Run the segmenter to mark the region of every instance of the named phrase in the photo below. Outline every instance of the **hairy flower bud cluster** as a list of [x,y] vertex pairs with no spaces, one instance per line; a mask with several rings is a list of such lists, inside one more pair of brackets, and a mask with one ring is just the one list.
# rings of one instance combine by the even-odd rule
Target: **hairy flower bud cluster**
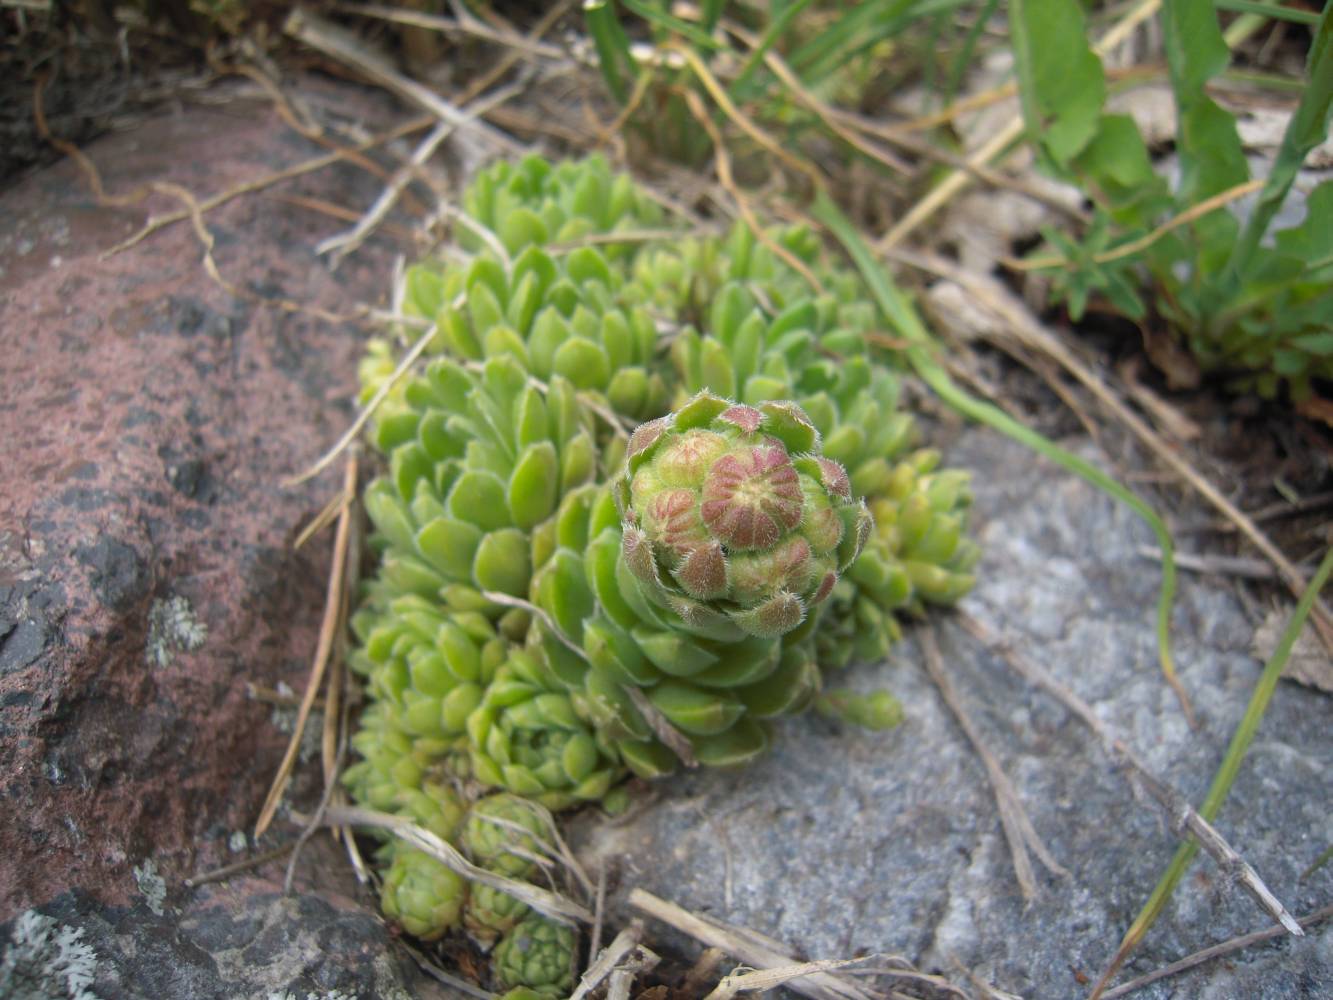
[[788,402],[766,402],[755,408],[702,392],[673,414],[640,426],[629,440],[626,471],[618,483],[625,511],[621,554],[646,595],[690,623],[729,622],[749,637],[778,638],[799,627],[813,606],[828,598],[841,573],[856,559],[870,534],[871,516],[864,504],[854,500],[846,468],[819,453],[819,433],[801,408]]

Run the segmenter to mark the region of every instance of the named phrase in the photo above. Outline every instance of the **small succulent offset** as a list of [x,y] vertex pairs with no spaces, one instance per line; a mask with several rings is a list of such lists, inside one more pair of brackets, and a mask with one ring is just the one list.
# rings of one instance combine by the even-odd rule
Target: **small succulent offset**
[[[371,435],[387,469],[364,493],[379,561],[352,622],[357,644],[349,660],[371,699],[353,743],[361,758],[343,778],[356,801],[408,818],[449,842],[479,867],[509,879],[533,880],[553,834],[549,813],[584,803],[624,808],[626,777],[659,778],[682,763],[739,766],[769,746],[769,721],[812,708],[860,725],[895,725],[902,709],[886,691],[867,697],[827,687],[828,672],[851,661],[880,659],[899,632],[895,615],[954,601],[970,587],[978,549],[966,536],[967,474],[939,468],[939,454],[919,446],[912,417],[901,411],[891,357],[873,355],[868,336],[883,322],[851,274],[832,265],[807,229],[778,229],[761,241],[743,226],[722,237],[665,236],[658,207],[598,158],[556,166],[533,158],[485,170],[465,195],[458,258],[409,270],[404,310],[431,323],[424,368],[384,392],[397,348],[373,343],[361,368],[364,398],[382,395]],[[394,841],[382,847],[385,914],[423,940],[463,932],[491,951],[493,985],[518,997],[565,995],[573,977],[574,932],[500,889],[465,881],[429,855]],[[773,246],[803,262],[802,275]]]

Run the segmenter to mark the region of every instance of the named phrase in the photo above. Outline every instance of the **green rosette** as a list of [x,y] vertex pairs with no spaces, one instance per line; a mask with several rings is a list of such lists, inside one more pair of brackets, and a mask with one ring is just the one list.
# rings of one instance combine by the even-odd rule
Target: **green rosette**
[[381,905],[385,915],[416,937],[428,941],[437,939],[461,923],[463,908],[467,896],[468,882],[424,852],[402,846],[394,846],[392,862],[386,872],[381,898]]
[[606,794],[622,773],[617,760],[600,746],[590,726],[579,716],[570,697],[546,667],[539,647],[530,651],[514,650],[487,691],[484,699],[468,719],[473,774],[478,781],[507,789],[557,811],[580,802],[596,801]]
[[468,812],[461,832],[461,846],[476,864],[490,871],[516,879],[527,878],[536,872],[538,866],[534,858],[543,856],[550,837],[548,823],[535,804],[521,797],[508,793],[497,793],[478,800]]
[[525,987],[543,997],[558,998],[567,996],[573,987],[575,935],[572,928],[538,915],[532,915],[521,922],[503,938],[492,956],[492,966],[495,976],[502,988]]
[[514,928],[530,911],[529,907],[513,896],[501,890],[477,883],[472,886],[464,913],[464,925],[469,934],[484,945],[490,945]]

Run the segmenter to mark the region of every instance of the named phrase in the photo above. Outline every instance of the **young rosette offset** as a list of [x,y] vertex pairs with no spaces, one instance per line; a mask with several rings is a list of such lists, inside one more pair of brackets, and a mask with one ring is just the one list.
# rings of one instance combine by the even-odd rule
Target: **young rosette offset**
[[467,894],[468,882],[434,858],[418,850],[397,845],[393,852],[393,862],[386,874],[380,902],[386,916],[400,924],[407,932],[426,941],[435,940],[460,923]]
[[669,416],[639,426],[627,448],[627,469],[618,486],[623,515],[622,555],[646,596],[696,627],[733,626],[738,634],[775,639],[799,627],[814,606],[825,600],[868,539],[874,522],[864,503],[854,499],[846,469],[820,453],[818,431],[802,409],[791,402],[765,402],[756,407],[732,403],[704,391]]
[[573,985],[575,937],[572,928],[533,913],[510,931],[496,948],[492,962],[494,972],[503,987],[526,987],[542,997],[558,998],[567,996]]
[[577,715],[570,696],[543,665],[540,647],[529,650],[514,650],[488,689],[483,700],[468,718],[474,776],[489,785],[502,787],[557,810],[582,802],[596,801],[606,794],[622,772],[619,764],[599,744],[589,726]]

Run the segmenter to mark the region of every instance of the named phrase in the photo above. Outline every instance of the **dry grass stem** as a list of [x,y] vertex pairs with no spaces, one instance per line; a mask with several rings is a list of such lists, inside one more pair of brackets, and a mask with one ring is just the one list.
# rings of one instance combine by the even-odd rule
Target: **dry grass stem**
[[[524,53],[524,48],[509,46],[506,51],[494,64],[491,68],[471,81],[457,97],[458,103],[465,104],[492,86],[522,60]],[[537,43],[568,11],[572,5],[573,0],[561,0],[550,5],[547,10],[531,29],[526,38],[527,43]],[[496,108],[497,112],[504,109]],[[517,34],[511,31],[510,35]]]
[[[1194,953],[1182,959],[1102,993],[1102,1000],[1116,1000],[1161,979],[1172,976],[1217,958],[1281,936],[1286,932],[1284,928],[1274,926],[1234,938]],[[1324,907],[1298,919],[1298,923],[1305,928],[1309,928],[1333,916],[1333,905]]]
[[[1090,391],[1099,402],[1173,472],[1226,517],[1275,566],[1294,595],[1299,597],[1308,585],[1304,574],[1272,543],[1253,520],[1233,504],[1220,490],[1122,401],[1062,340],[1050,332],[1033,316],[1025,304],[994,278],[965,270],[936,255],[897,250],[894,258],[954,281],[970,293],[974,303],[986,309],[996,320],[994,328],[980,333],[1006,351],[1013,340],[1054,360]],[[1333,616],[1322,600],[1316,600],[1311,616],[1327,648],[1333,652]],[[1193,726],[1193,715],[1177,678],[1167,677],[1179,695]]]
[[412,153],[408,163],[395,172],[388,184],[368,210],[361,216],[352,228],[327,238],[316,245],[315,254],[331,253],[331,266],[334,270],[341,260],[360,246],[366,237],[382,222],[416,173],[435,153],[441,143],[455,131],[455,124],[441,121],[437,123]]
[[673,726],[667,718],[637,685],[625,684],[622,689],[658,739],[673,752],[685,767],[695,769],[700,765],[694,754],[692,745],[687,737]]
[[[1257,178],[1232,187],[1189,207],[1142,237],[1096,255],[1092,259],[1096,264],[1105,264],[1133,256],[1148,248],[1172,232],[1238,199],[1261,189],[1267,182],[1265,178]],[[1002,258],[1001,263],[1016,271],[1032,271],[1061,267],[1072,268],[1085,266],[1058,256],[1024,259]]]
[[607,1000],[630,1000],[631,989],[634,977],[634,973],[626,969],[616,969],[611,975],[608,987]]
[[735,972],[723,978],[716,988],[706,995],[705,1000],[732,1000],[739,992],[765,992],[774,988],[811,975],[878,959],[878,954],[861,958],[838,960],[822,960],[795,964],[783,967],[743,972]]
[[892,127],[884,128],[872,120],[839,108],[830,108],[830,117],[850,128],[885,140],[902,149],[928,160],[944,164],[972,175],[975,179],[995,187],[1015,191],[1082,224],[1090,223],[1091,215],[1080,207],[1058,197],[1050,190],[1018,177],[1012,176],[939,147],[911,133],[897,133]]
[[997,804],[1002,825],[1009,846],[1019,885],[1025,901],[1031,902],[1039,892],[1028,850],[1032,850],[1049,871],[1066,878],[1071,877],[1069,872],[1052,857],[1032,825],[1012,783],[986,745],[979,731],[964,707],[945,669],[933,628],[927,624],[917,631],[928,672],[985,767]]
[[646,65],[637,75],[634,87],[624,105],[610,123],[597,128],[592,144],[592,149],[599,149],[612,141],[613,137],[618,138],[627,123],[641,105],[655,76],[654,68]]
[[[246,696],[252,700],[285,708],[293,708],[299,706],[301,698],[292,693],[247,681],[246,686]],[[313,707],[317,710],[322,710],[324,704],[323,699],[316,698]]]
[[[331,265],[335,268],[343,258],[355,251],[372,231],[380,225],[411,180],[416,177],[435,153],[441,143],[458,129],[456,124],[440,121],[418,146],[406,164],[395,173],[384,190],[352,229],[324,240],[316,246],[316,254],[331,253]],[[463,114],[470,119],[479,118],[525,90],[528,82],[526,77],[492,93],[463,109]]]
[[[777,52],[770,48],[764,53],[764,62],[779,80],[785,85],[796,100],[817,116],[837,136],[860,152],[895,172],[904,175],[911,174],[911,167],[891,153],[867,142],[839,120],[837,109],[823,101],[802,84],[799,78],[790,68]],[[752,34],[733,22],[726,22],[726,30],[737,37],[753,51],[760,41]]]
[[347,505],[353,502],[355,497],[340,490],[321,510],[311,522],[299,533],[292,546],[294,551],[301,549],[312,538],[318,534],[326,527],[335,522]]
[[561,49],[552,45],[535,41],[523,35],[493,28],[461,8],[459,19],[454,19],[401,7],[358,3],[339,3],[333,8],[339,12],[383,20],[395,23],[435,30],[447,35],[471,36],[512,48],[530,57],[549,59],[565,59],[567,54]]
[[[323,681],[343,619],[346,602],[347,581],[346,570],[352,532],[353,506],[348,504],[340,513],[333,546],[332,565],[327,583],[325,608],[313,664],[287,748],[255,826],[254,836],[258,839],[269,826],[285,791],[296,763],[306,723]],[[358,461],[355,452],[348,456],[344,472],[344,492],[355,494],[358,477]]]
[[[320,170],[337,163],[350,160],[358,153],[425,129],[435,121],[435,117],[417,117],[385,133],[369,138],[357,146],[334,151],[233,186],[198,203],[199,213],[205,214],[243,195],[259,192],[279,183]],[[131,248],[149,236],[171,225],[191,218],[191,211],[176,211],[160,216],[151,216],[138,231],[103,253],[103,260]]]
[[789,250],[775,241],[757,217],[747,198],[740,189],[732,173],[730,156],[722,135],[696,92],[687,89],[680,92],[693,116],[697,119],[708,134],[713,145],[715,165],[719,181],[734,201],[741,216],[756,238],[804,279],[817,294],[824,294],[823,285],[807,265]]
[[673,45],[668,51],[680,54],[723,113],[755,141],[796,172],[809,178],[816,188],[822,186],[823,180],[818,170],[812,165],[797,158],[738,109],[716,78],[693,50],[681,45]]
[[[326,200],[303,196],[278,193],[265,194],[268,199],[302,208],[344,222],[357,222],[363,217],[363,213],[348,207],[336,205]],[[421,240],[422,236],[416,229],[387,222],[380,222],[377,227],[378,231],[409,247],[415,248]]]
[[[1272,580],[1276,578],[1276,571],[1267,561],[1251,558],[1206,554],[1176,553],[1173,558],[1180,569],[1204,574],[1229,576],[1260,580]],[[1140,546],[1137,551],[1144,557],[1159,561],[1163,558],[1161,550],[1153,546]]]
[[330,21],[298,7],[289,16],[283,29],[286,34],[361,73],[369,79],[439,119],[460,128],[468,128],[495,150],[513,156],[520,156],[527,152],[525,147],[503,132],[463,112],[432,90],[397,72],[390,61],[379,53],[369,49],[354,35]]
[[643,923],[636,918],[610,942],[605,949],[600,951],[584,973],[569,1000],[583,1000],[590,994],[618,968],[624,968],[631,972],[646,971],[656,966],[659,960],[654,953],[642,947]]
[[[326,468],[347,448],[352,444],[378,408],[424,352],[434,334],[433,324],[414,343],[404,356],[388,379],[386,379],[337,442],[314,463],[302,472],[283,481],[282,486],[289,488],[299,485],[318,475]],[[457,309],[461,304],[461,296],[452,306]]]
[[725,952],[716,947],[706,947],[687,973],[680,987],[680,992],[687,997],[701,996],[704,991],[705,983],[715,978],[717,968],[726,957]]
[[499,1000],[499,995],[490,992],[465,979],[452,975],[427,958],[422,952],[408,944],[400,938],[399,943],[413,959],[419,968],[429,976],[444,985],[476,1000]]
[[1197,813],[1177,790],[1154,775],[1126,743],[1114,735],[1085,701],[1058,681],[1041,665],[1025,657],[993,634],[984,624],[964,612],[959,612],[960,623],[967,631],[999,656],[1030,683],[1048,692],[1092,730],[1113,760],[1129,769],[1133,779],[1156,800],[1171,828],[1178,833],[1188,831],[1225,874],[1236,879],[1286,931],[1296,936],[1303,936],[1304,932],[1286,908],[1271,892],[1253,869],[1202,816]]
[[[305,822],[286,866],[283,885],[283,894],[290,894],[294,881],[296,868],[302,849],[320,828],[324,817],[331,805],[338,788],[336,782],[327,781],[314,814]],[[328,766],[328,770],[335,774],[341,764],[342,754],[346,744],[338,746],[338,754]],[[332,832],[336,838],[340,830],[336,828]],[[329,731],[326,725],[325,733]],[[326,721],[330,717],[326,714]]]
[[189,877],[182,882],[185,888],[193,888],[206,884],[223,881],[233,876],[280,859],[297,847],[297,841],[292,841],[240,861]]
[[[452,846],[433,833],[400,816],[357,807],[330,807],[320,820],[322,825],[370,827],[386,830],[411,846],[425,853],[468,880],[485,885],[512,896],[546,916],[565,924],[591,923],[594,915],[575,901],[523,881],[504,877],[474,865]],[[293,812],[293,819],[304,823],[310,818]]]
[[601,950],[601,940],[605,924],[605,917],[607,878],[605,860],[599,859],[598,866],[597,880],[594,895],[594,922],[590,933],[589,950],[588,954],[590,963],[594,960]]
[[[757,943],[751,935],[738,933],[736,928],[699,916],[643,890],[636,888],[630,892],[629,905],[710,947],[717,948],[756,969],[769,969],[787,967],[797,964],[790,956]],[[860,986],[821,971],[790,982],[786,988],[816,1000],[872,1000],[873,994]]]

